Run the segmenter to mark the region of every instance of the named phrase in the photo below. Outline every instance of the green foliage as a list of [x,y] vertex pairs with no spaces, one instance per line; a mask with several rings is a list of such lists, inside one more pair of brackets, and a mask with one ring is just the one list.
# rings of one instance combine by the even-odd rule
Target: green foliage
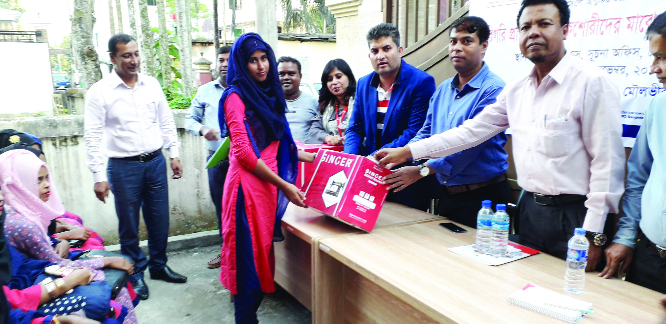
[[[199,3],[198,6],[198,11],[194,1],[190,0],[191,20],[198,19],[206,18],[210,17],[209,10],[206,5]],[[169,14],[176,14],[175,0],[166,0],[166,7],[170,9]]]
[[163,88],[163,91],[171,109],[189,109],[191,105],[191,101],[194,97],[196,95],[196,91],[191,97],[183,96],[181,89],[177,89],[175,88]]
[[281,5],[284,13],[283,30],[290,33],[298,28],[303,28],[306,33],[335,33],[335,18],[325,4],[325,0],[298,0],[300,3],[300,8],[294,8],[293,0],[280,0]]
[[[71,54],[61,54],[57,55],[50,55],[51,67],[54,68],[60,66],[59,72],[64,72],[70,74],[72,71],[72,61]],[[58,49],[71,49],[71,41],[70,36],[65,36],[61,44],[57,46],[51,48]]]
[[21,12],[25,12],[25,9],[21,7],[20,2],[19,0],[0,0],[0,8],[8,9],[17,11]]
[[38,112],[32,113],[32,117],[43,117],[47,116],[46,112],[45,111],[42,111]]

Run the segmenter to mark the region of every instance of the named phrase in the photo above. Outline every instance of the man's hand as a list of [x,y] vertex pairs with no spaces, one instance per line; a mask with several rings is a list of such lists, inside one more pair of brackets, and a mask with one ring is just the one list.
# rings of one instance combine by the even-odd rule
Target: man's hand
[[587,265],[585,271],[588,272],[595,270],[597,265],[600,260],[602,256],[602,247],[596,246],[591,242],[590,241],[590,246],[588,252],[587,261]]
[[62,240],[56,245],[55,250],[56,252],[61,258],[66,259],[69,257],[69,250],[70,246],[67,240]]
[[388,148],[382,149],[378,151],[374,154],[374,158],[379,161],[379,166],[384,167],[390,169],[397,165],[401,164],[405,162],[412,157],[411,151],[408,146],[397,148]]
[[[617,243],[613,243],[605,250],[607,264],[603,270],[598,276],[606,279],[610,278],[616,271],[620,270],[620,273],[626,273],[627,270],[632,261],[633,257],[633,249],[629,247],[622,244]],[[621,262],[623,268],[619,269]]]
[[220,131],[215,130],[209,127],[203,126],[202,127],[200,131],[200,134],[204,136],[207,140],[212,141],[216,141],[220,140],[219,133],[220,135]]
[[387,190],[395,189],[394,192],[398,192],[422,178],[420,171],[418,166],[407,166],[399,169],[384,178],[384,183],[390,185]]
[[182,168],[179,158],[174,158],[172,159],[171,160],[171,167],[173,171],[173,174],[172,179],[180,179],[182,176],[183,171]]
[[108,197],[110,188],[108,181],[102,181],[104,182],[99,182],[95,183],[94,187],[94,191],[98,199],[104,203],[105,203],[105,198]]

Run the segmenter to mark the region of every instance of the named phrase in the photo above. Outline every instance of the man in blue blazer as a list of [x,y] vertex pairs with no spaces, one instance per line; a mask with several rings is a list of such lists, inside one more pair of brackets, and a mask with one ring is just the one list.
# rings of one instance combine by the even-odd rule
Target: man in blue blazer
[[[382,148],[393,148],[405,145],[413,138],[424,124],[430,99],[436,88],[434,78],[426,73],[408,64],[401,59],[403,49],[400,45],[400,37],[398,29],[391,24],[383,23],[372,28],[366,36],[370,51],[369,56],[374,72],[359,79],[356,90],[355,100],[349,125],[345,137],[345,153],[369,155]],[[429,176],[414,186],[396,193],[389,193],[388,199],[411,207],[423,210],[428,209],[431,195],[436,190],[437,182],[434,176]]]

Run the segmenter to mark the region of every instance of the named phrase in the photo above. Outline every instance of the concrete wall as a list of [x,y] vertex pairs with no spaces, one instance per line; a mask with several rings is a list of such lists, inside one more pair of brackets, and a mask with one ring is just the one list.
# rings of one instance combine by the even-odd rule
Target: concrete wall
[[53,91],[53,85],[49,55],[47,43],[0,42],[0,69],[2,76],[0,80],[0,117],[23,116],[31,116],[36,113],[44,112],[48,115],[53,115],[52,95]]
[[298,59],[301,63],[301,68],[304,81],[315,82],[319,82],[321,78],[321,74],[326,64],[331,60],[336,58],[340,58],[336,50],[337,46],[335,42],[311,42],[289,41],[279,40],[275,58],[282,56],[290,56]]
[[[32,133],[41,138],[43,142],[43,149],[52,173],[53,180],[67,210],[81,216],[85,224],[95,230],[106,239],[108,244],[118,243],[117,224],[113,197],[111,194],[105,204],[98,200],[94,194],[92,173],[88,170],[86,163],[86,153],[83,135],[83,116],[62,116],[56,117],[0,119],[0,129],[11,128]],[[176,235],[192,233],[218,226],[209,192],[207,173],[205,166],[207,152],[204,147],[204,137],[190,135],[183,127],[186,110],[173,110],[181,146],[181,162],[184,169],[183,178],[176,180],[170,179],[172,172],[167,164],[171,225],[169,235]],[[142,239],[146,238],[145,226],[142,221],[141,230]],[[166,150],[164,155],[168,157]]]
[[337,56],[343,59],[349,64],[357,79],[371,72],[372,68],[368,56],[369,52],[367,42],[365,38],[368,30],[372,27],[382,22],[381,0],[326,0],[326,5],[336,17],[336,22]]

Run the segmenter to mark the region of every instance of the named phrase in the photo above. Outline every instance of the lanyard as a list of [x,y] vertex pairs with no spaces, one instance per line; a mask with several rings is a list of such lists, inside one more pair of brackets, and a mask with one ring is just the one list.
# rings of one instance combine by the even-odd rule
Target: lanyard
[[336,102],[335,109],[336,118],[337,126],[340,136],[343,136],[343,132],[340,127],[341,122],[343,121],[347,112],[348,108],[348,106],[345,106],[343,112],[341,116],[340,117],[338,112],[339,102]]

